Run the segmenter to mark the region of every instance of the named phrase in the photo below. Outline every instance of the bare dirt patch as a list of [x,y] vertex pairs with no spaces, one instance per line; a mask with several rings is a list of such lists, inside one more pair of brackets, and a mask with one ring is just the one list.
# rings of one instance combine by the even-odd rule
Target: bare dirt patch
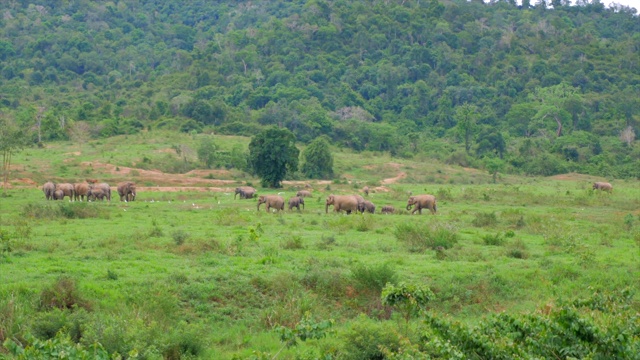
[[381,184],[384,185],[386,185],[396,183],[407,176],[406,172],[400,172],[397,176],[390,178],[388,178],[381,180]]

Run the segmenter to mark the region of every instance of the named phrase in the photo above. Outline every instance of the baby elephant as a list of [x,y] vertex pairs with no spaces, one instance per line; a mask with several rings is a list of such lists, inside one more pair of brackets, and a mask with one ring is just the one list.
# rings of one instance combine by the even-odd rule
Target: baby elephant
[[606,191],[611,193],[613,189],[612,185],[610,183],[606,182],[595,182],[593,185],[593,190],[599,190]]
[[359,211],[362,213],[367,212],[373,214],[375,213],[375,203],[374,205],[371,201],[365,200],[365,201],[359,204]]
[[296,196],[289,199],[288,207],[290,211],[291,209],[295,207],[299,212],[300,210],[300,205],[302,205],[303,210],[305,205],[304,201],[304,198],[302,197]]
[[97,200],[104,201],[108,196],[104,191],[103,189],[99,188],[92,188],[88,190],[87,195],[87,201],[95,201]]
[[63,200],[65,195],[63,191],[64,190],[57,189],[59,190],[55,190],[53,194],[53,200]]
[[395,208],[393,206],[389,205],[386,205],[382,207],[381,212],[383,214],[393,214],[395,212]]

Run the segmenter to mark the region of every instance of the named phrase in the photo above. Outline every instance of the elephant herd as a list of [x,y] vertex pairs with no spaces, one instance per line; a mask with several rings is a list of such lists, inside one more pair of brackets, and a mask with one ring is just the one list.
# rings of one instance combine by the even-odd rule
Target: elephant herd
[[[106,200],[111,202],[111,186],[107,183],[97,183],[97,181],[87,181],[79,183],[56,183],[49,181],[42,186],[43,192],[47,200],[64,200],[65,197],[69,197],[69,201],[94,201],[98,200],[102,201]],[[129,202],[135,200],[136,194],[136,188],[135,183],[129,181],[117,183],[117,191],[121,201]]]
[[[331,194],[326,198],[325,207],[325,213],[328,213],[329,206],[333,206],[334,212],[345,212],[346,214],[367,212],[374,215],[376,208],[375,204],[360,195],[337,195]],[[422,215],[422,209],[428,209],[432,214],[436,214],[437,209],[435,196],[426,194],[424,195],[410,196],[407,202],[406,210],[414,209],[410,214],[417,212]],[[279,195],[259,195],[257,203],[257,209],[259,212],[261,204],[265,204],[266,211],[269,212],[273,209],[277,211],[284,211],[286,202],[284,198]],[[296,195],[288,200],[288,210],[295,208],[300,212],[300,205],[304,210],[305,203],[303,198],[312,196],[311,192],[307,190],[299,190]],[[239,193],[241,199],[251,199],[256,195],[256,191],[253,187],[243,186],[235,189],[234,200]],[[386,205],[381,208],[381,214],[391,214],[395,213],[395,208],[391,205]],[[369,188],[365,187],[363,191],[365,195],[369,195]]]

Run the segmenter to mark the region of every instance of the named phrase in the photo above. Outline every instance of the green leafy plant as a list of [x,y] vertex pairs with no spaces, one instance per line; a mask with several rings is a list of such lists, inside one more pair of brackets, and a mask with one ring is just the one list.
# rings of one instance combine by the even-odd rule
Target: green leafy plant
[[431,289],[425,286],[413,284],[408,284],[404,282],[400,282],[397,286],[389,283],[383,288],[381,296],[383,304],[396,308],[402,315],[405,321],[405,331],[407,331],[409,322],[412,317],[419,314],[422,311],[426,310],[427,305],[435,298],[435,296]]

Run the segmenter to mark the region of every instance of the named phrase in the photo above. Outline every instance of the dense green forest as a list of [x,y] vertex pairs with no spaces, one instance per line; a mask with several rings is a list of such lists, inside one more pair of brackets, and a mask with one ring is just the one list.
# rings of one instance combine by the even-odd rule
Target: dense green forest
[[448,163],[526,174],[545,175],[574,171],[608,177],[640,178],[640,148],[635,137],[640,131],[640,22],[636,9],[614,4],[607,7],[598,0],[571,5],[565,0],[516,3],[512,1],[483,2],[398,0],[346,1],[342,0],[248,1],[220,1],[132,0],[110,1],[66,0],[15,0],[4,3],[0,24],[0,111],[3,117],[29,129],[32,145],[63,139],[78,141],[163,128],[189,132],[253,135],[264,126],[277,125],[290,129],[303,144],[326,134],[333,144],[358,150],[387,151],[395,156],[410,157],[422,153]]

